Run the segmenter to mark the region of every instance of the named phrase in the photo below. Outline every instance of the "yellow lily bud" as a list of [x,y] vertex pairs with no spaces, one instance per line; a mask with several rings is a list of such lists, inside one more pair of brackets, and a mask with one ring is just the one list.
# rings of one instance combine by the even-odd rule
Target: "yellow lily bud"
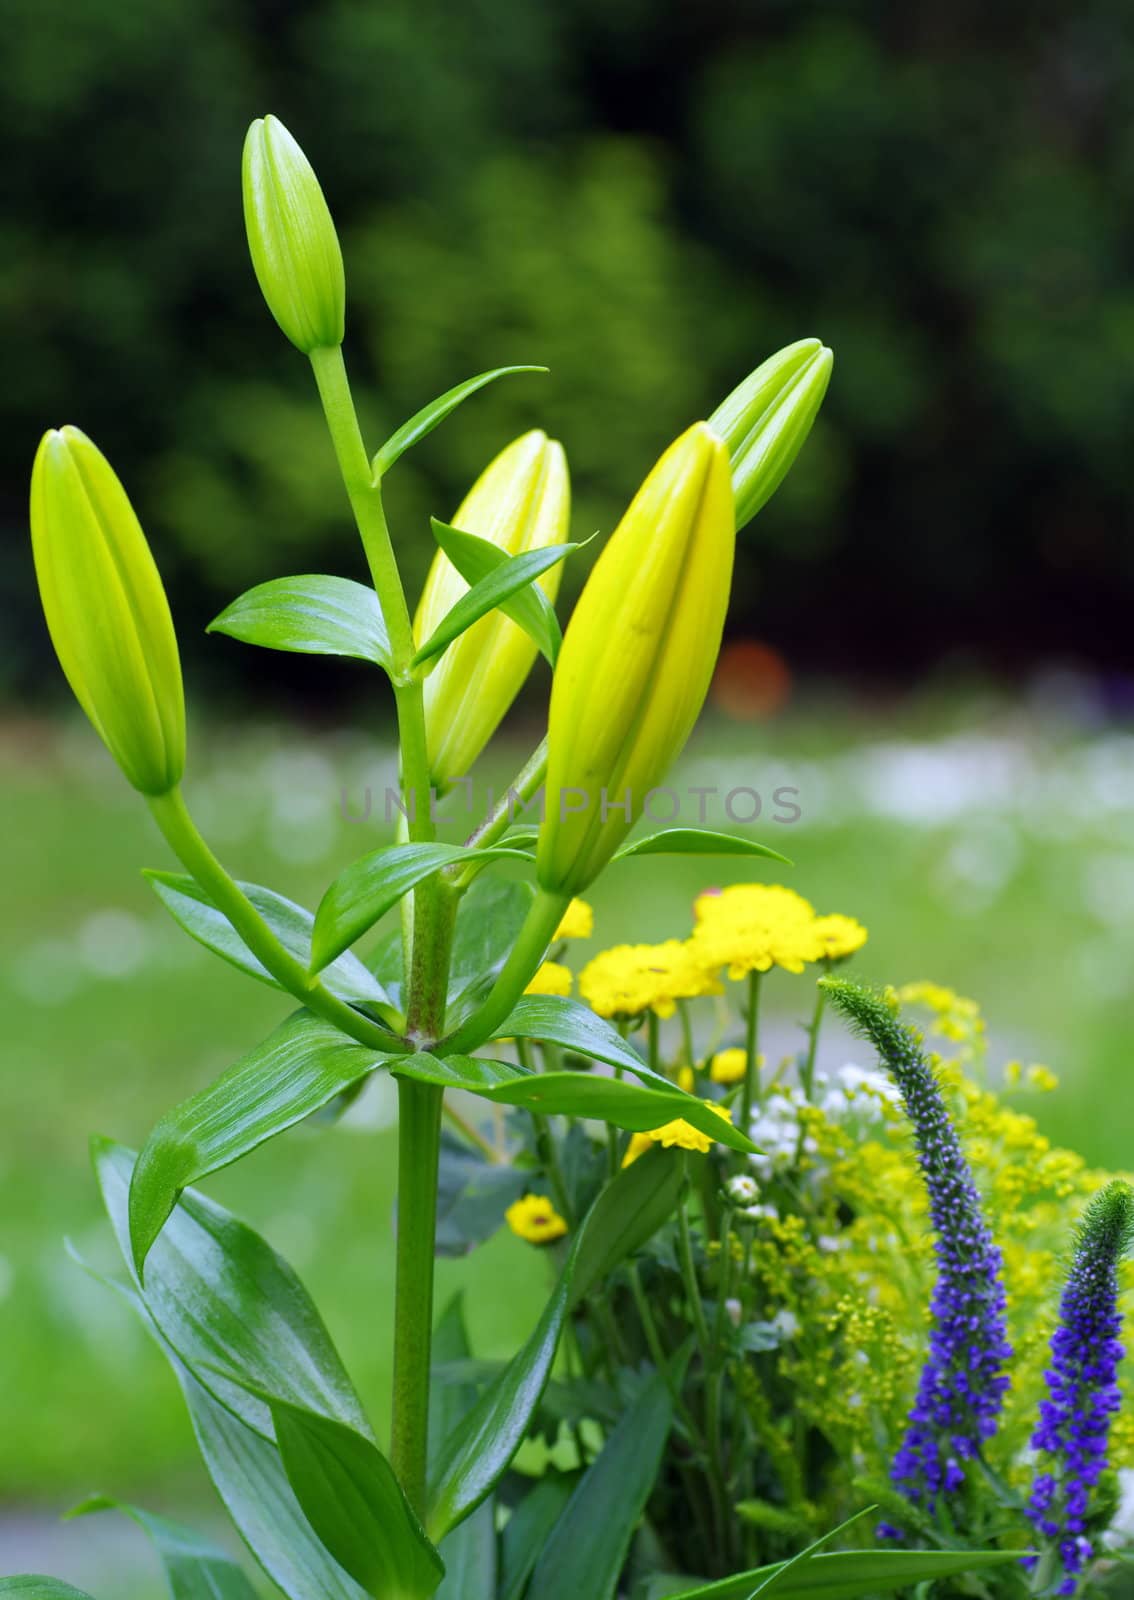
[[716,662],[728,600],[735,542],[735,520],[727,449],[708,423],[697,423],[671,445],[645,480],[594,568],[568,625],[553,682],[549,720],[549,754],[544,816],[537,849],[537,876],[545,889],[566,894],[581,893],[611,857],[684,744],[702,706]]
[[34,560],[43,608],[56,652],[76,698],[133,787],[149,795],[162,795],[179,783],[185,763],[185,711],[178,649],[167,599],[155,562],[126,493],[106,458],[82,432],[71,426],[45,433],[36,455],[31,482],[31,528]]
[[252,122],[244,142],[242,169],[244,217],[253,266],[266,303],[285,335],[303,352],[340,345],[344,335],[345,283],[342,255],[334,223],[315,172],[297,142],[278,119],[270,115]]
[[[449,647],[423,686],[431,775],[440,787],[465,775],[493,734],[524,682],[538,652],[530,635],[498,610],[481,618]],[[455,514],[453,526],[492,542],[510,557],[566,541],[569,521],[570,494],[567,464],[562,446],[535,429],[509,444],[482,473]],[[469,587],[444,553],[438,550],[424,587],[414,623],[415,641],[422,644]],[[555,599],[562,569],[557,564],[536,580],[551,601]]]
[[738,531],[750,521],[779,487],[809,434],[827,390],[833,364],[833,353],[815,338],[801,340],[777,352],[754,371],[723,401],[709,420],[730,449]]

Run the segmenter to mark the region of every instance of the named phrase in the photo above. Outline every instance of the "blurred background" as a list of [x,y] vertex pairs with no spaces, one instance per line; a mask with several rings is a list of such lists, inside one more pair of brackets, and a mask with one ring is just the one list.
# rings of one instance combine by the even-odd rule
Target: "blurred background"
[[[286,572],[364,573],[305,364],[270,322],[247,261],[239,198],[239,150],[249,118],[272,109],[299,138],[318,170],[341,230],[349,285],[347,356],[371,446],[437,392],[486,367],[539,361],[552,371],[491,386],[402,462],[390,482],[390,513],[409,585],[416,591],[429,560],[428,514],[449,517],[476,472],[516,433],[537,424],[564,440],[573,466],[576,533],[607,532],[659,449],[773,350],[807,334],[835,348],[836,370],[820,421],[791,477],[743,538],[725,653],[709,712],[676,783],[755,787],[767,807],[755,829],[796,861],[786,881],[872,928],[859,968],[879,981],[935,978],[981,998],[990,1016],[993,1064],[1013,1056],[1058,1070],[1064,1089],[1029,1110],[1100,1163],[1129,1166],[1134,1107],[1128,1019],[1134,951],[1134,550],[1129,435],[1134,404],[1133,40],[1121,0],[968,3],[594,0],[316,0],[0,0],[5,45],[0,290],[6,381],[0,389],[0,751],[3,757],[0,1163],[0,1571],[43,1566],[113,1594],[160,1592],[132,1536],[51,1519],[93,1488],[215,1514],[171,1380],[114,1303],[64,1258],[62,1236],[109,1264],[84,1152],[93,1129],[137,1143],[168,1104],[209,1080],[279,1017],[280,1006],[179,936],[136,873],[168,862],[161,842],[68,701],[36,603],[26,531],[26,474],[43,427],[76,421],[108,452],[132,494],[171,591],[193,709],[189,798],[231,869],[310,903],[368,836],[342,812],[392,776],[388,697],[363,666],[264,655],[203,632],[208,620],[243,587]],[[289,1136],[209,1187],[256,1222],[305,1275],[380,1419],[389,1371],[380,1341],[391,1288],[389,1107],[377,1095],[346,1130]],[[443,1290],[465,1283],[480,1351],[499,1354],[535,1314],[546,1265],[503,1237],[480,1256],[443,1265]],[[683,933],[707,868],[691,862],[602,888],[593,950],[618,939]],[[537,736],[547,683],[539,668],[486,772],[504,780]],[[769,984],[772,1041],[791,1049],[805,999]],[[798,789],[799,822],[775,823],[771,795],[780,784]],[[569,605],[587,557],[563,585]]]

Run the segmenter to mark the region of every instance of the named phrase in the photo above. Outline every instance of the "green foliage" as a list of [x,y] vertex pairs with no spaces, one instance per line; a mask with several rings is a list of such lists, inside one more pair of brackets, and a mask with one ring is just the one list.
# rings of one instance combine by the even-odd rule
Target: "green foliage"
[[185,1525],[105,1496],[96,1496],[80,1504],[70,1515],[79,1516],[110,1510],[122,1512],[139,1526],[149,1537],[162,1562],[173,1600],[256,1600],[256,1593],[244,1572],[230,1556]]

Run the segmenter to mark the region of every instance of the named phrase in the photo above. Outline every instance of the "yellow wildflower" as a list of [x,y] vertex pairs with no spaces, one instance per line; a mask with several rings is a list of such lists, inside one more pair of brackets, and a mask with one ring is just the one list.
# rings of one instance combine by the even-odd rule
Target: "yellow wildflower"
[[512,1231],[521,1238],[531,1243],[540,1244],[550,1242],[563,1236],[568,1232],[566,1221],[556,1212],[549,1198],[529,1194],[516,1201],[506,1209],[505,1217]]
[[777,885],[742,884],[700,894],[694,904],[696,923],[691,941],[694,950],[707,968],[727,967],[730,979],[743,978],[753,971],[765,972],[775,965],[799,974],[809,960],[818,959],[816,942],[811,930],[816,920],[812,905],[794,891]]
[[816,917],[811,926],[810,932],[817,948],[817,959],[840,960],[848,957],[864,945],[868,937],[867,929],[854,918],[837,913]]
[[1060,1081],[1057,1075],[1044,1065],[1034,1064],[1028,1068],[1027,1079],[1029,1086],[1043,1093],[1052,1092],[1058,1088]]
[[[715,1083],[727,1086],[743,1081],[746,1075],[747,1053],[743,1048],[733,1047],[717,1052],[712,1058],[710,1070],[711,1080]],[[765,1058],[761,1053],[757,1058],[757,1065],[762,1068],[765,1064]]]
[[593,931],[594,921],[593,909],[590,904],[581,898],[575,897],[570,902],[553,936],[555,940],[590,937]]
[[[629,1165],[649,1148],[651,1143],[657,1143],[667,1148],[676,1147],[702,1153],[707,1152],[715,1141],[709,1136],[680,1117],[644,1134],[640,1133],[633,1135],[623,1161],[623,1166]],[[711,1101],[703,1101],[709,1108],[726,1122],[732,1123],[732,1109]]]
[[677,1000],[721,992],[719,983],[698,959],[690,941],[672,939],[656,945],[621,945],[600,953],[584,968],[579,980],[579,994],[600,1016],[631,1018],[651,1010],[661,1019],[674,1015]]
[[693,1067],[689,1065],[683,1065],[679,1070],[677,1076],[677,1084],[679,1088],[688,1093],[693,1092],[695,1085],[695,1072]]
[[527,986],[525,993],[531,995],[570,996],[573,982],[573,975],[567,967],[557,962],[544,961]]

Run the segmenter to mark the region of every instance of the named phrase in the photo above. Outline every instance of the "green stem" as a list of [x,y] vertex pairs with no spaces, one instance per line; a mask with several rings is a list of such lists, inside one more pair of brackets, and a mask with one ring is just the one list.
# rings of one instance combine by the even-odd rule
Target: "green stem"
[[[413,675],[411,663],[415,647],[410,616],[385,515],[380,484],[375,482],[354,406],[340,347],[314,349],[310,358],[339,468],[363,545],[390,642],[393,669],[391,675],[397,709],[403,790],[409,812],[408,835],[414,841],[430,841],[434,833],[422,687]],[[420,906],[423,896],[415,893],[415,909]]]
[[[412,1506],[424,1516],[438,1166],[443,1093],[437,1087],[405,1079],[399,1081],[398,1237],[395,1305],[392,1463]],[[435,836],[422,685],[413,673],[414,633],[381,498],[361,434],[340,347],[312,351],[311,362],[339,467],[361,538],[390,641],[392,682],[397,709],[402,787],[410,815],[406,830],[412,841],[429,841]],[[411,918],[404,919],[405,933],[412,931],[406,1032],[416,1045],[429,1045],[444,1032],[447,980],[458,896],[435,876],[415,889]]]
[[[536,1138],[537,1154],[547,1174],[557,1209],[570,1228],[574,1228],[576,1221],[548,1118],[534,1111],[530,1113]],[[530,1045],[527,1040],[519,1039],[516,1043],[517,1053],[521,1064],[530,1071],[534,1071]]]
[[410,1046],[331,993],[281,942],[235,881],[217,859],[195,825],[179,788],[149,799],[150,810],[168,843],[182,864],[224,914],[250,950],[273,977],[304,1006],[362,1044],[387,1053],[405,1053]]
[[647,1014],[647,1033],[648,1063],[653,1070],[660,1072],[661,1068],[660,1033],[660,1020],[655,1012],[651,1009]]
[[[818,1040],[826,1001],[826,991],[821,985],[817,987],[817,996],[812,1018],[808,1031],[809,1040],[807,1054],[802,1072],[802,1086],[805,1097],[808,1101],[812,1100]],[[829,972],[831,963],[825,962],[825,968]]]
[[391,1463],[409,1501],[420,1518],[425,1515],[436,1208],[442,1089],[405,1078],[399,1080],[399,1162]]
[[688,1001],[683,999],[677,1002],[681,1026],[684,1052],[687,1063],[690,1067],[696,1068],[696,1058],[691,1015]]
[[758,1033],[760,994],[762,973],[754,970],[748,976],[748,998],[746,1022],[746,1069],[742,1095],[740,1128],[747,1134],[750,1126],[753,1104],[759,1101]]
[[570,900],[569,896],[540,889],[537,893],[510,953],[490,993],[480,1007],[443,1044],[446,1052],[460,1053],[475,1049],[489,1039],[515,1006],[543,959],[544,954]]
[[637,1262],[632,1260],[628,1268],[631,1289],[651,1359],[669,1389],[675,1412],[694,1444],[704,1445],[693,1417],[686,1404],[665,1352],[655,1318],[643,1285]]
[[679,1240],[679,1262],[698,1340],[706,1366],[710,1363],[712,1350],[710,1334],[696,1274],[688,1215],[687,1194],[683,1196],[678,1208]]
[[488,1139],[483,1136],[471,1121],[467,1119],[446,1100],[443,1104],[443,1115],[461,1134],[464,1138],[481,1152],[490,1164],[500,1164],[502,1160],[501,1155]]
[[495,843],[513,821],[513,794],[526,804],[545,780],[548,758],[548,747],[546,735],[532,753],[505,793],[487,816],[467,838],[466,845],[470,848],[483,848]]

